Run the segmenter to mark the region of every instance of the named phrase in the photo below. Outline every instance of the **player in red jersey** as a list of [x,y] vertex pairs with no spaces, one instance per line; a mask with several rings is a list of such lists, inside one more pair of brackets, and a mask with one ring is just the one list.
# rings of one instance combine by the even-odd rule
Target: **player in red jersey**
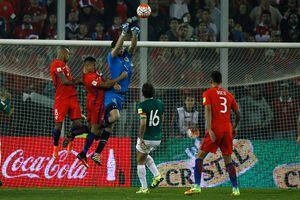
[[[104,93],[105,89],[108,89],[112,87],[119,81],[120,81],[128,76],[127,72],[123,72],[120,76],[113,80],[104,80],[101,73],[96,70],[96,58],[89,56],[84,59],[84,65],[82,81],[86,88],[87,92],[86,104],[87,118],[88,123],[90,124],[91,130],[88,134],[86,140],[83,150],[76,156],[87,168],[88,166],[87,159],[86,155],[96,136],[100,136],[100,127],[102,123],[104,116],[104,102],[103,104],[104,97]],[[92,159],[96,164],[100,165],[100,159],[96,156],[92,155]]]
[[[235,167],[232,161],[233,139],[236,135],[236,128],[240,120],[240,115],[238,107],[234,97],[231,93],[224,89],[219,86],[222,82],[222,77],[221,73],[217,71],[213,71],[211,75],[211,88],[204,92],[203,97],[203,104],[205,109],[206,132],[202,142],[201,149],[195,162],[194,174],[195,180],[195,185],[190,189],[185,192],[186,195],[196,194],[201,192],[201,176],[203,169],[203,161],[209,152],[215,153],[218,148],[222,149],[221,150],[226,167],[228,173],[233,187],[232,195],[237,196],[240,194],[238,187]],[[231,110],[233,110],[235,117],[235,122],[232,128],[231,119]]]
[[[74,135],[78,135],[89,131],[88,127],[81,124],[81,111],[77,97],[77,92],[75,86],[79,81],[72,78],[67,62],[70,56],[70,51],[67,47],[63,47],[59,49],[57,58],[50,64],[50,72],[54,87],[55,87],[54,113],[55,123],[55,127],[52,132],[54,142],[53,153],[53,157],[57,159],[59,149],[58,149],[62,126],[64,119],[68,113],[71,120],[72,120],[72,124],[71,133]],[[72,143],[69,143],[68,147],[68,151],[71,151]]]

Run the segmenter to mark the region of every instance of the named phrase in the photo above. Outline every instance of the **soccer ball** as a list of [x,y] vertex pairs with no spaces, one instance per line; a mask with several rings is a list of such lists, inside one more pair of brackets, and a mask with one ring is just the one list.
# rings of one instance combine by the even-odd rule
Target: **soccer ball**
[[149,5],[145,3],[142,3],[138,6],[137,11],[137,15],[141,18],[148,18],[151,14],[151,9]]

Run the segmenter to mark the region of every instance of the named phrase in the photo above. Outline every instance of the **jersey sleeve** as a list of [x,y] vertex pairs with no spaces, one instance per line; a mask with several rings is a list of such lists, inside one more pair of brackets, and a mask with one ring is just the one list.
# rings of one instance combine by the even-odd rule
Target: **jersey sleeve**
[[210,105],[211,105],[211,103],[210,96],[208,91],[207,91],[203,93],[203,106]]
[[55,74],[63,73],[63,71],[64,63],[60,62],[56,62],[55,64],[54,62],[54,69],[53,69]]

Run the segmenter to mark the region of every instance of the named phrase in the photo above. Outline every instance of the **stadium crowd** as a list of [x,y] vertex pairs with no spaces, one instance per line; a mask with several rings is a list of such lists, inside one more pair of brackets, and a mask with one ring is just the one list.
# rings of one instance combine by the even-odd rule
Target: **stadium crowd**
[[[230,0],[229,21],[229,41],[243,42],[246,41],[251,42],[255,41],[260,42],[300,42],[300,13],[299,0]],[[149,18],[148,39],[152,41],[158,40],[165,41],[219,41],[220,37],[220,27],[221,21],[220,0],[150,0],[149,4],[152,10],[152,14]],[[128,18],[134,16],[136,8],[139,4],[139,0],[66,0],[66,39],[71,40],[109,40],[116,39],[120,31],[120,25],[125,22]],[[35,39],[57,39],[57,0],[0,0],[0,38]]]

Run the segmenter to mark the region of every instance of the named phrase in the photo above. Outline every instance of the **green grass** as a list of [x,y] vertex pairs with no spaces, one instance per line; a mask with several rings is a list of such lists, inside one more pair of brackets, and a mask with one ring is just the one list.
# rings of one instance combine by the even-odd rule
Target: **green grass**
[[0,200],[13,200],[18,199],[27,200],[63,200],[65,199],[80,200],[126,200],[188,200],[196,199],[209,200],[218,199],[216,200],[237,199],[243,200],[245,199],[268,200],[293,200],[300,199],[300,190],[298,189],[289,190],[269,189],[240,189],[242,195],[238,197],[231,197],[231,188],[212,188],[204,189],[200,195],[188,196],[183,195],[185,188],[160,188],[152,190],[150,194],[143,195],[141,194],[138,195],[134,193],[138,188],[57,188],[53,189],[47,188],[21,189],[12,189],[0,188]]

